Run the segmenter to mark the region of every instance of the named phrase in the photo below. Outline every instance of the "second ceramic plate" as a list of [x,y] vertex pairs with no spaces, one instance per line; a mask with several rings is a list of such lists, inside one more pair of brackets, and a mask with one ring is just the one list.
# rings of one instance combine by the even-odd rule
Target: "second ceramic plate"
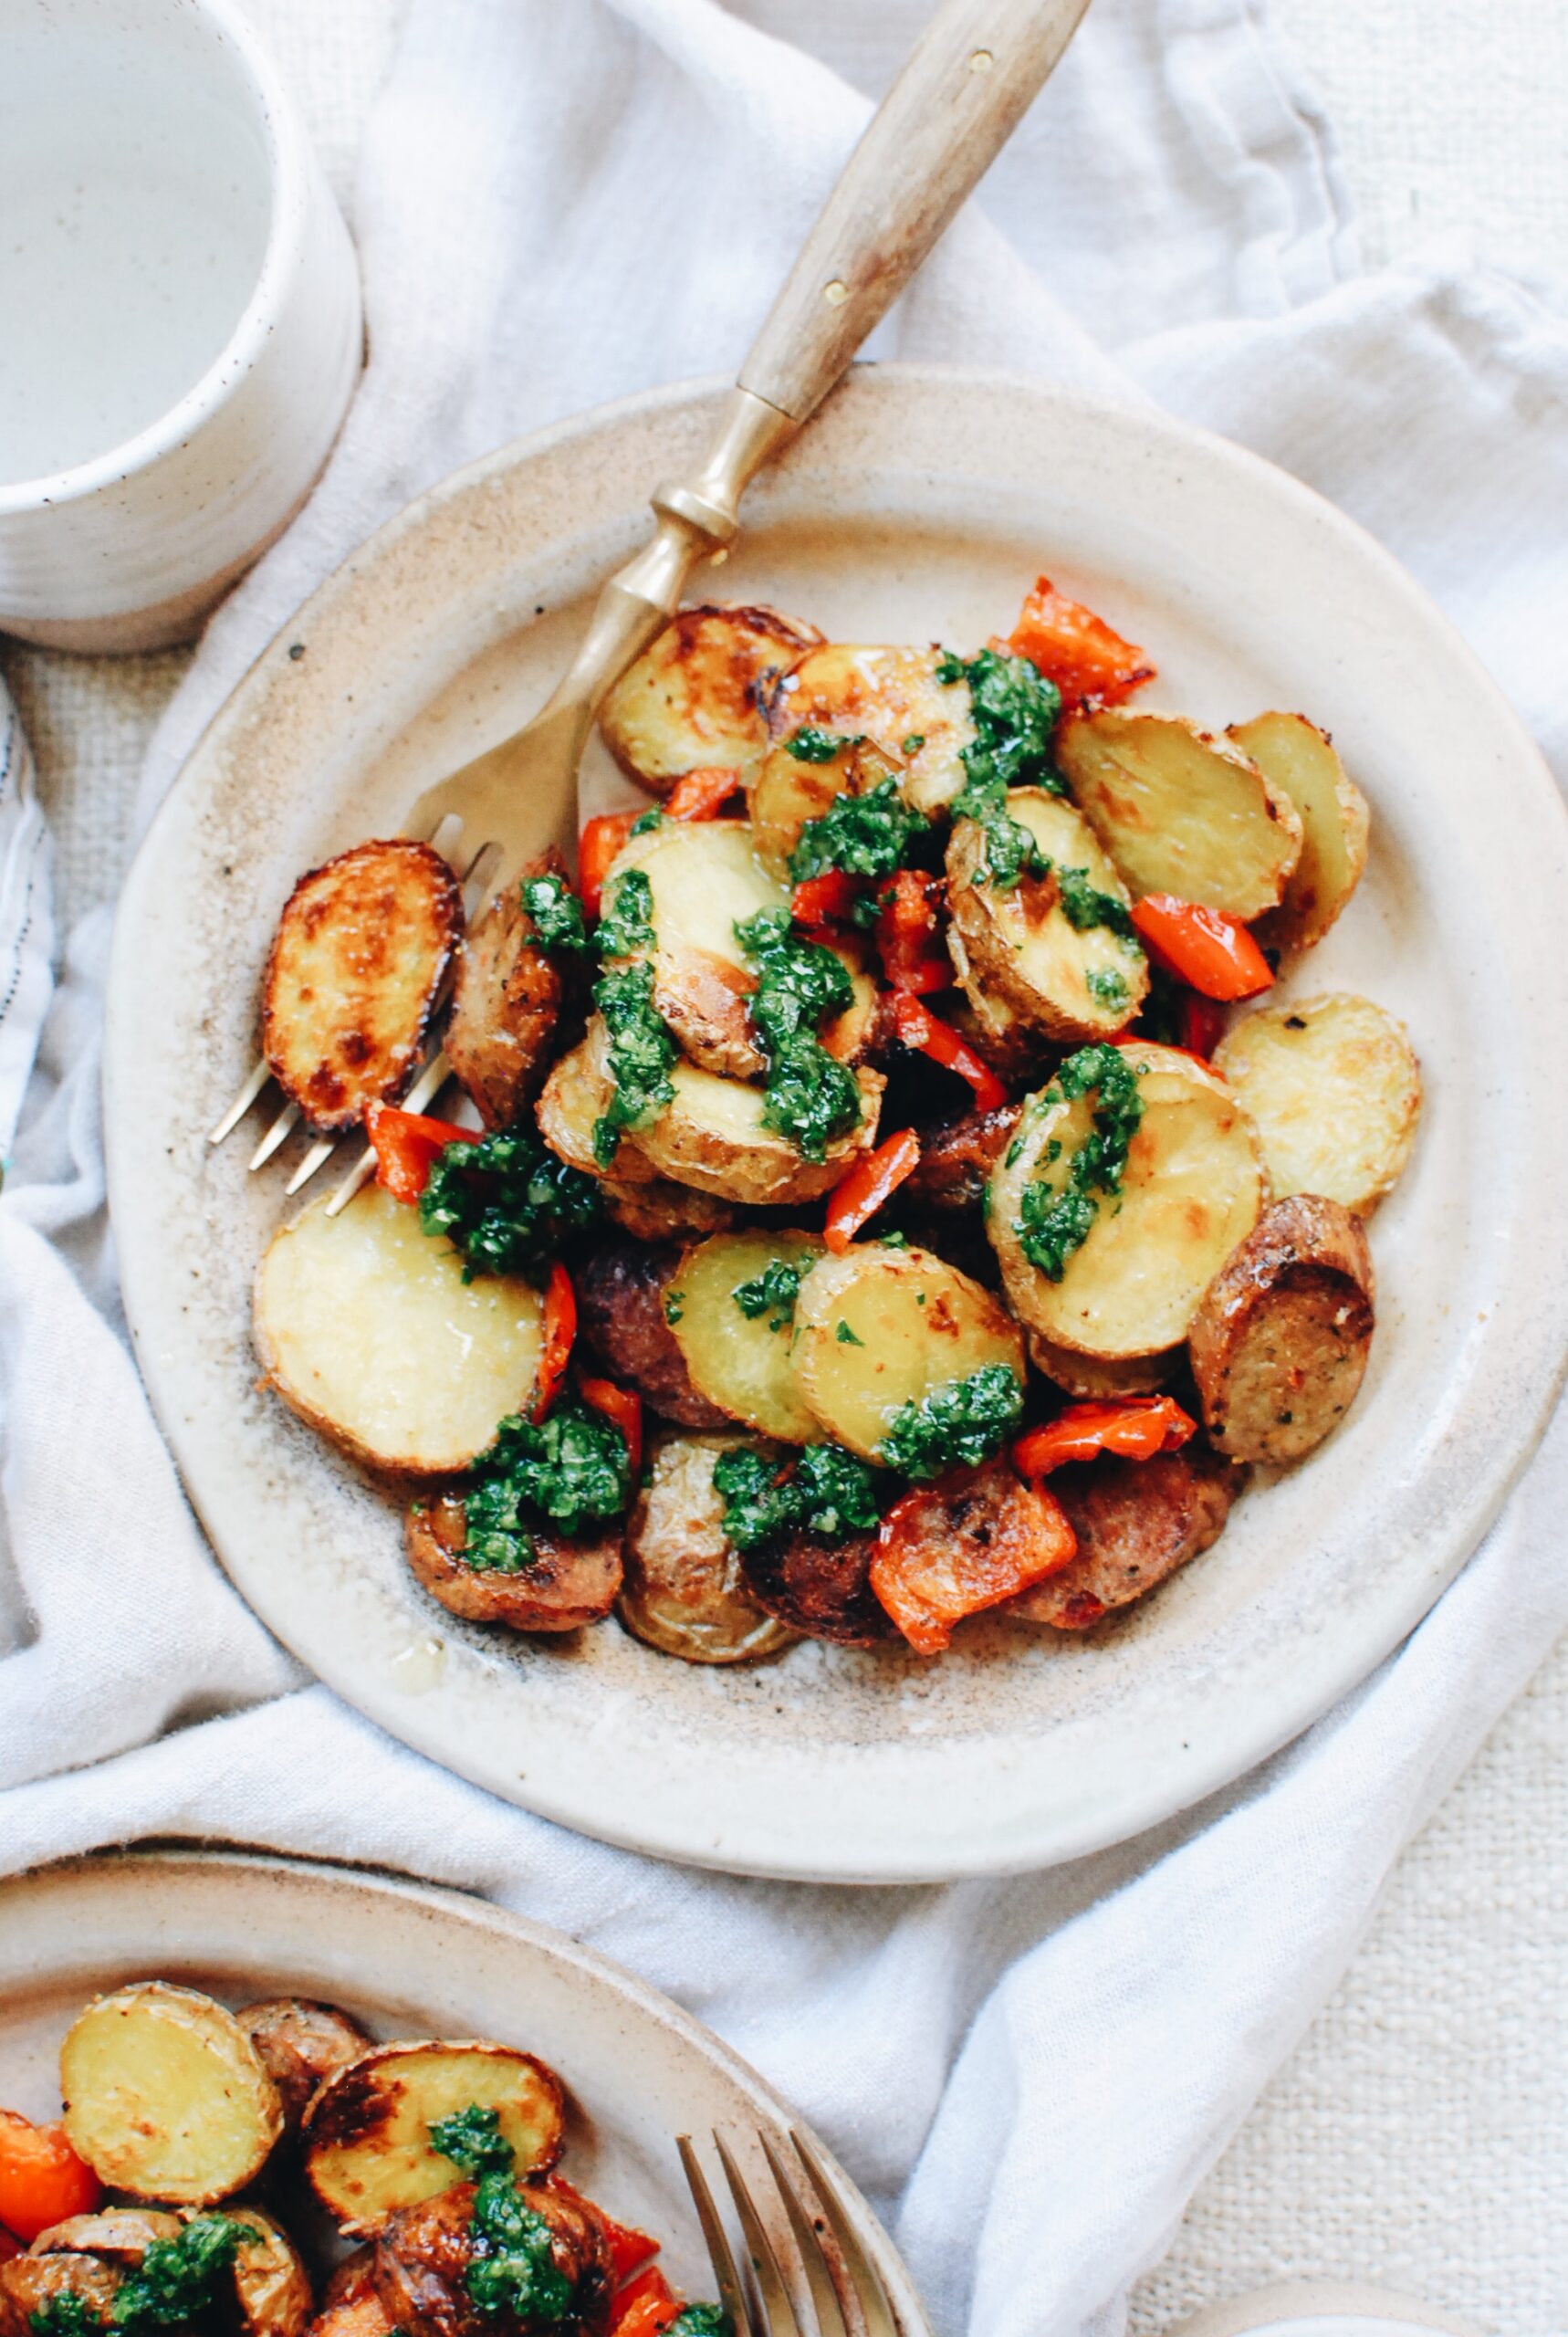
[[247,1326],[250,1272],[282,1209],[280,1171],[247,1179],[245,1146],[204,1143],[254,1052],[257,980],[273,921],[298,873],[356,839],[396,831],[423,785],[514,728],[564,665],[592,586],[638,540],[649,487],[701,453],[722,394],[709,386],[658,393],[504,451],[432,492],[360,550],[279,636],[205,736],[149,837],[121,904],[106,1057],[112,1208],[138,1356],[192,1496],[233,1579],[264,1619],[321,1676],[393,1734],[493,1790],[588,1832],[670,1856],[775,1874],[883,1881],[1005,1871],[1071,1857],[1134,1833],[1229,1780],[1306,1725],[1385,1655],[1459,1568],[1539,1439],[1568,1345],[1568,1222],[1557,1198],[1568,1088],[1565,817],[1544,765],[1464,645],[1392,561],[1330,508],[1268,466],[1190,430],[994,377],[874,367],[855,373],[751,498],[738,552],[699,592],[773,601],[841,639],[984,642],[1042,568],[1152,650],[1161,671],[1150,700],[1218,725],[1275,706],[1304,710],[1331,730],[1374,808],[1369,876],[1301,987],[1362,987],[1406,1018],[1425,1066],[1428,1104],[1411,1172],[1375,1222],[1380,1321],[1370,1377],[1347,1426],[1303,1468],[1240,1502],[1220,1544],[1117,1626],[1076,1640],[970,1625],[939,1662],[802,1646],[759,1669],[697,1670],[658,1657],[610,1624],[561,1645],[464,1627],[421,1594],[403,1564],[397,1509],[259,1389]]

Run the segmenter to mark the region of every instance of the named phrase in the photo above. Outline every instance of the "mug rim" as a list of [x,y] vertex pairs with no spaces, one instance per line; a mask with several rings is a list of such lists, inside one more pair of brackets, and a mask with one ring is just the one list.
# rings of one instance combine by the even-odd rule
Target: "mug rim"
[[264,345],[300,248],[308,205],[310,152],[291,100],[247,16],[231,0],[177,0],[234,50],[256,106],[267,166],[269,219],[260,267],[231,334],[191,387],[155,420],[103,453],[56,472],[0,485],[0,519],[89,498],[146,471],[193,435],[228,403],[246,377]]

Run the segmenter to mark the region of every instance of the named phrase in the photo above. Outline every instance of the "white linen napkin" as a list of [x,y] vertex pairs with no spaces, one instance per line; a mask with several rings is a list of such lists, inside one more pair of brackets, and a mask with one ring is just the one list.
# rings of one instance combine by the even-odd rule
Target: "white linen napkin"
[[[1568,1619],[1560,1516],[1568,1462],[1561,1424],[1499,1528],[1423,1627],[1361,1692],[1257,1776],[1155,1835],[1061,1871],[998,1884],[857,1892],[736,1881],[675,1870],[576,1839],[447,1777],[307,1683],[227,1588],[190,1516],[126,1356],[102,1210],[96,1048],[107,929],[100,916],[73,935],[0,1213],[0,1867],[149,1834],[222,1837],[374,1861],[485,1892],[620,1956],[716,2025],[800,2104],[891,2216],[941,2330],[998,2337],[1119,2327],[1129,2283],[1159,2256],[1191,2191],[1345,1965],[1394,1859]],[[1457,616],[1568,775],[1568,676],[1561,664],[1568,517],[1568,328],[1563,306],[1448,249],[1380,277],[1362,276],[1329,130],[1256,0],[1099,0],[1053,86],[877,344],[877,352],[1009,365],[1163,403],[1261,448],[1369,523]],[[395,72],[367,131],[358,206],[372,359],[329,473],[300,520],[219,615],[148,760],[143,812],[260,644],[355,541],[423,485],[509,435],[610,396],[737,359],[867,110],[927,13],[917,0],[414,0]]]

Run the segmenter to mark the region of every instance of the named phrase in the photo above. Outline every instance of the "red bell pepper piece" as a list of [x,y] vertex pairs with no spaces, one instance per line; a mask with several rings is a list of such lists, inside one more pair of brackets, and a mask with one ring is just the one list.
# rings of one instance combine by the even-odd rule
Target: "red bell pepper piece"
[[842,871],[829,870],[800,883],[793,888],[791,908],[794,920],[807,927],[816,927],[832,919],[841,920],[849,918],[861,895],[855,879]]
[[1103,1451],[1141,1461],[1179,1447],[1195,1432],[1196,1422],[1169,1396],[1155,1396],[1071,1404],[1055,1420],[1024,1435],[1013,1447],[1014,1462],[1023,1475],[1035,1478],[1068,1462],[1092,1459]]
[[636,810],[594,817],[585,824],[579,841],[579,889],[586,915],[594,921],[600,917],[602,888],[606,875],[629,837],[632,825],[643,814]]
[[1024,1591],[1069,1563],[1076,1554],[1077,1537],[1058,1500],[1041,1487],[1007,1477],[1007,1495],[988,1511],[985,1531],[964,1531],[959,1498],[977,1472],[964,1469],[933,1484],[915,1487],[895,1503],[882,1523],[869,1576],[872,1589],[907,1642],[922,1655],[945,1651],[956,1622]]
[[738,791],[741,781],[739,771],[727,767],[701,767],[684,773],[663,806],[667,816],[681,821],[697,821],[716,817],[724,804]]
[[400,1202],[417,1203],[423,1191],[433,1167],[447,1146],[455,1142],[474,1143],[479,1141],[479,1132],[444,1120],[411,1113],[381,1102],[371,1102],[365,1115],[365,1131],[376,1156],[376,1180]]
[[547,1416],[559,1393],[577,1334],[577,1305],[571,1279],[565,1267],[558,1261],[552,1263],[544,1300],[544,1336],[532,1417],[537,1423]]
[[983,1112],[998,1108],[1009,1100],[1006,1086],[965,1041],[912,995],[899,991],[891,997],[890,1009],[894,1032],[902,1043],[957,1074],[975,1092],[976,1108]]
[[659,2337],[679,2316],[684,2305],[656,2265],[651,2266],[623,2286],[614,2299],[610,2337]]
[[622,2225],[610,2216],[601,2207],[598,2211],[609,2244],[614,2286],[620,2290],[659,2254],[661,2243],[638,2228]]
[[98,2178],[71,2147],[60,2124],[38,2126],[16,2112],[0,2112],[0,2223],[18,2240],[29,2244],[44,2231],[72,2216],[91,2212],[103,2196]]
[[880,1209],[919,1164],[920,1146],[913,1129],[897,1133],[859,1161],[833,1190],[825,1219],[824,1238],[830,1252],[841,1254],[849,1249],[856,1232]]
[[1118,703],[1155,676],[1155,669],[1142,649],[1125,640],[1086,607],[1058,592],[1048,578],[1040,577],[1026,601],[1007,647],[1029,660],[1059,688],[1070,707],[1091,697],[1105,704]]
[[612,1420],[621,1430],[627,1441],[632,1479],[634,1485],[640,1476],[643,1441],[642,1401],[638,1395],[611,1381],[580,1373],[577,1383],[585,1402]]
[[941,943],[936,902],[942,893],[939,880],[926,878],[911,870],[900,870],[879,893],[879,917],[874,935],[889,984],[901,991],[924,995],[953,986],[952,965]]
[[1189,990],[1181,998],[1179,1017],[1180,1043],[1185,1050],[1206,1062],[1209,1060],[1225,1029],[1225,1017],[1217,1001]]
[[1246,925],[1220,911],[1166,894],[1150,894],[1134,903],[1130,914],[1136,929],[1167,968],[1206,998],[1227,1002],[1252,996],[1272,985],[1275,974]]

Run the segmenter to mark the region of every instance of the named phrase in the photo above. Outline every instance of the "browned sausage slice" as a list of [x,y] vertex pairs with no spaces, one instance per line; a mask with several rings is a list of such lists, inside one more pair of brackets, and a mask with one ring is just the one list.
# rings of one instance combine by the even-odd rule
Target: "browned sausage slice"
[[235,2017],[250,2037],[282,2100],[287,2128],[296,2133],[308,2100],[320,2083],[337,2069],[357,2058],[371,2042],[368,2034],[350,2015],[329,2004],[297,1996],[263,2000],[242,2008]]
[[509,1127],[543,1080],[561,1011],[565,988],[560,965],[537,941],[533,922],[522,903],[521,882],[542,875],[569,875],[562,854],[552,847],[519,872],[518,880],[503,890],[465,940],[459,957],[453,1007],[446,1034],[446,1051],[455,1074],[490,1128]]
[[620,1244],[601,1249],[578,1271],[576,1287],[580,1327],[610,1378],[636,1391],[653,1410],[682,1426],[706,1430],[732,1425],[730,1417],[703,1397],[691,1383],[684,1355],[664,1316],[664,1293],[684,1252],[675,1246],[641,1247]]
[[1271,1205],[1209,1284],[1188,1329],[1189,1353],[1209,1435],[1217,1448],[1237,1459],[1278,1464],[1297,1461],[1324,1441],[1349,1409],[1366,1369],[1375,1321],[1375,1276],[1366,1234],[1359,1220],[1334,1200],[1297,1193]]
[[1142,1462],[1109,1457],[1057,1469],[1048,1479],[1078,1537],[1078,1556],[1067,1565],[998,1611],[1019,1620],[1066,1630],[1087,1629],[1113,1609],[1133,1602],[1210,1546],[1218,1537],[1246,1473],[1198,1444]]
[[985,1113],[972,1113],[920,1132],[921,1158],[918,1165],[904,1185],[904,1199],[914,1205],[946,1213],[979,1208],[990,1173],[1009,1144],[1021,1115],[1022,1104],[1014,1102]]
[[897,1639],[896,1629],[870,1586],[870,1567],[878,1545],[873,1535],[852,1535],[831,1544],[798,1533],[787,1542],[746,1555],[743,1563],[747,1587],[759,1605],[805,1635],[846,1646],[871,1648]]
[[601,1619],[612,1610],[622,1580],[622,1540],[618,1526],[576,1542],[568,1541],[543,1520],[531,1529],[538,1554],[535,1563],[513,1573],[465,1565],[466,1519],[462,1501],[455,1495],[410,1508],[405,1520],[405,1545],[412,1570],[423,1588],[450,1611],[468,1620],[501,1623],[526,1632],[564,1632]]

